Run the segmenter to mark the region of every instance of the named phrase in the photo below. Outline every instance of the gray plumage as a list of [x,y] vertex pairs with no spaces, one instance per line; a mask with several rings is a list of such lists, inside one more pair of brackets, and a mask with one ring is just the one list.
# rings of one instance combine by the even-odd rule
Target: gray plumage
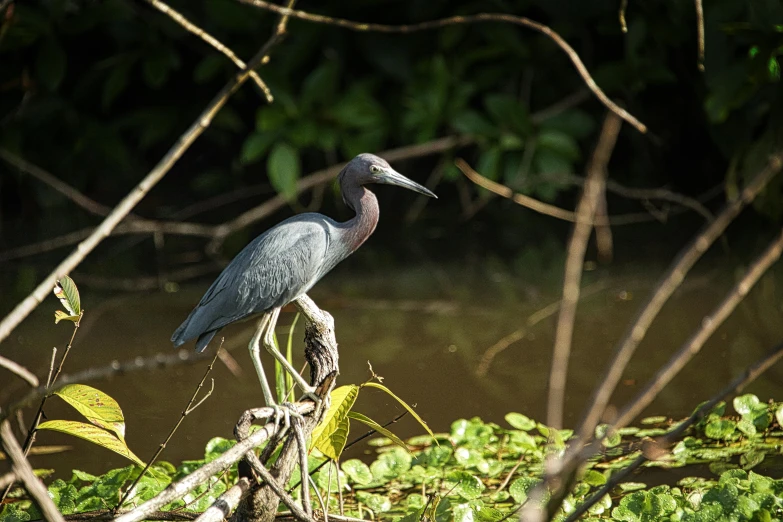
[[379,214],[377,198],[363,186],[372,182],[396,185],[433,197],[433,193],[393,170],[385,160],[370,154],[361,154],[346,165],[338,177],[344,201],[357,213],[355,217],[342,224],[318,213],[306,213],[289,218],[258,236],[237,255],[212,284],[196,307],[174,333],[171,340],[177,347],[192,339],[197,339],[196,350],[202,352],[218,331],[231,323],[283,306],[306,293],[319,280],[360,246],[374,230]]

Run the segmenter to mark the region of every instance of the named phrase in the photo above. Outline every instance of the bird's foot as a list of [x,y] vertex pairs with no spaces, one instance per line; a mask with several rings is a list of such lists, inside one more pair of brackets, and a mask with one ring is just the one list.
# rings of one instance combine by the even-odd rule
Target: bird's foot
[[[268,406],[273,409],[274,424],[276,429],[276,438],[282,438],[287,433],[291,425],[291,416],[302,420],[302,416],[294,409],[294,405],[290,403],[284,403],[280,405],[272,404]],[[281,425],[281,420],[282,422],[282,428]]]

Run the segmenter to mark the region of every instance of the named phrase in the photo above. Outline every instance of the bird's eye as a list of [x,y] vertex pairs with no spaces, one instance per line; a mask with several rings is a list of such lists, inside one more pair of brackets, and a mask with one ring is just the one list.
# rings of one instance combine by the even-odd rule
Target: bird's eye
[[377,174],[381,172],[381,168],[379,166],[375,165],[371,165],[370,167],[370,171],[375,174]]

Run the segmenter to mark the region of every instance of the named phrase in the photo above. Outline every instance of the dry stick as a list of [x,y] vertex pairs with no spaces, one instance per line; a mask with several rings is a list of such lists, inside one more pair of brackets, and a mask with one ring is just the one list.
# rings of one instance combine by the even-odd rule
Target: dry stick
[[621,2],[618,14],[619,22],[621,27],[621,31],[624,33],[628,32],[626,17],[627,6],[628,0],[621,0]]
[[[191,22],[180,13],[163,2],[159,0],[148,0],[146,1],[163,13],[167,15],[174,21],[185,29],[198,37],[218,51],[223,54],[241,70],[246,69],[246,64],[236,56],[234,52],[208,33]],[[272,94],[269,88],[254,69],[249,72],[250,77],[263,93],[268,103],[272,103],[274,99]]]
[[[56,382],[62,371],[65,362],[72,347],[75,337],[80,325],[81,315],[80,319],[73,323],[73,330],[65,350],[56,370],[52,372],[54,365],[56,354],[56,348],[54,349],[50,365],[50,370],[47,378],[46,387],[48,390]],[[27,432],[23,446],[23,454],[26,458],[35,441],[37,428],[43,417],[43,413],[44,407],[48,398],[48,394],[42,398],[37,411]],[[10,487],[6,487],[0,496],[0,502],[4,501],[10,491]]]
[[4,488],[17,482],[19,479],[15,472],[12,471],[0,476],[0,488]]
[[63,518],[52,500],[49,496],[46,488],[39,478],[36,477],[31,466],[14,436],[11,427],[10,422],[6,419],[0,426],[0,438],[6,453],[12,462],[14,471],[24,484],[26,489],[38,505],[47,521],[52,522],[63,522]]
[[[714,406],[731,394],[738,393],[746,386],[753,381],[783,357],[783,344],[780,344],[767,355],[748,368],[725,388],[700,407],[686,420],[676,425],[673,430],[658,438],[647,446],[658,450],[671,444],[682,436],[688,428],[700,420],[711,411]],[[649,459],[649,452],[643,452],[640,456],[623,469],[612,475],[605,485],[587,500],[576,508],[568,517],[565,522],[574,522],[590,508],[635,470]]]
[[[138,522],[149,518],[149,515],[175,500],[180,499],[185,495],[213,476],[225,470],[248,454],[253,454],[252,450],[273,436],[276,431],[275,423],[268,423],[260,429],[254,432],[214,460],[204,465],[189,475],[170,485],[155,497],[147,501],[136,508],[116,518],[114,522]],[[295,404],[295,411],[301,415],[305,415],[313,410],[313,403],[308,401]],[[274,416],[273,410],[269,408],[269,418]]]
[[[658,394],[701,348],[709,338],[733,311],[759,279],[779,258],[783,249],[783,230],[779,237],[771,243],[762,255],[757,258],[745,275],[726,296],[721,304],[708,316],[704,318],[701,326],[656,375],[645,388],[618,416],[611,426],[612,432],[625,426],[651,403]],[[557,474],[571,477],[579,463],[597,452],[602,442],[595,440],[580,451],[568,455]],[[561,505],[565,490],[553,494],[548,508],[550,515]],[[579,448],[576,442],[572,447]]]
[[43,169],[14,154],[6,149],[0,147],[0,158],[22,171],[32,176],[47,185],[90,213],[101,216],[105,216],[110,212],[110,208],[95,201]]
[[[523,339],[527,334],[528,330],[537,324],[555,314],[560,308],[561,300],[557,300],[540,309],[526,318],[525,323],[522,327],[507,335],[502,338],[485,351],[476,369],[476,375],[479,377],[485,377],[495,357],[511,345]],[[597,293],[603,290],[607,287],[607,281],[600,281],[582,289],[580,298],[584,299]]]
[[[309,469],[307,453],[308,449],[304,434],[301,420],[294,418],[292,421],[292,427],[296,440],[299,454],[300,476],[306,476],[311,480],[311,475],[308,470]],[[312,509],[309,490],[309,480],[301,480],[301,496],[303,505],[307,516],[312,516]],[[313,486],[317,494],[318,492],[317,487]]]
[[566,380],[576,315],[577,304],[579,299],[583,264],[599,199],[604,191],[608,165],[623,121],[613,113],[607,113],[598,142],[589,165],[583,193],[576,210],[577,217],[567,251],[563,288],[563,295],[556,329],[549,385],[547,424],[559,430],[562,426]]
[[640,394],[619,415],[614,424],[621,428],[635,418],[682,369],[700,350],[706,342],[717,329],[729,316],[763,275],[780,257],[783,250],[783,230],[779,237],[769,245],[763,254],[756,259],[744,276],[734,287],[715,310],[708,316],[703,319],[699,329],[662,368]]
[[36,401],[69,384],[78,383],[108,378],[118,374],[128,373],[132,371],[148,370],[160,367],[165,367],[195,362],[205,359],[206,354],[183,349],[175,353],[160,353],[146,358],[138,357],[122,363],[116,360],[105,366],[101,367],[90,368],[73,374],[66,374],[61,377],[56,384],[49,387],[39,386],[14,403],[0,411],[0,421],[5,420],[22,408],[26,407]]
[[180,417],[170,431],[165,440],[161,443],[156,451],[146,465],[133,482],[126,490],[113,510],[115,514],[131,494],[135,487],[164,450],[171,439],[187,415],[188,415],[202,404],[212,393],[214,389],[214,379],[212,379],[212,385],[209,391],[199,402],[194,405],[196,398],[212,370],[219,353],[222,350],[222,340],[213,358],[206,370],[201,380],[194,391],[187,405],[181,413]]
[[31,372],[23,366],[15,362],[0,355],[0,367],[5,368],[27,382],[31,387],[37,387],[39,384],[38,378]]
[[391,25],[355,22],[349,20],[314,14],[299,10],[295,10],[283,7],[261,0],[239,0],[240,2],[285,15],[312,22],[333,25],[361,32],[406,33],[440,28],[452,25],[471,24],[477,22],[497,22],[510,23],[531,29],[544,35],[554,42],[570,59],[587,86],[600,101],[611,111],[626,121],[643,134],[647,131],[647,127],[629,113],[610,100],[597,85],[587,69],[573,48],[556,32],[549,27],[525,17],[505,14],[491,13],[483,13],[467,16],[455,16],[421,23],[404,25]]
[[596,249],[598,253],[598,259],[604,263],[610,263],[613,257],[613,237],[608,217],[608,208],[606,194],[606,189],[600,195],[595,212],[594,219],[594,226],[596,238]]
[[[65,521],[73,521],[86,522],[108,520],[113,520],[115,516],[109,509],[96,510],[66,515],[62,515]],[[160,521],[189,521],[194,520],[198,517],[198,513],[192,513],[181,511],[177,512],[173,511],[158,511],[150,514],[149,520]],[[31,520],[28,522],[40,522],[41,518],[37,520]]]
[[196,120],[186,131],[160,161],[130,193],[124,198],[94,231],[40,283],[32,293],[15,307],[13,311],[0,322],[0,342],[6,339],[11,332],[44,299],[59,277],[72,271],[119,223],[135,206],[165,175],[190,146],[208,127],[217,113],[225,104],[229,98],[247,79],[250,71],[259,65],[272,47],[282,38],[282,32],[277,31],[248,63],[248,68],[236,74],[221,90]]
[[[478,173],[466,162],[462,158],[457,158],[454,163],[470,181],[500,196],[510,199],[516,203],[538,213],[577,224],[579,220],[575,212],[542,202],[529,196],[515,192],[510,188],[487,178]],[[632,213],[608,217],[608,223],[614,225],[627,225],[641,222],[645,222],[658,219],[648,213]]]
[[705,70],[704,62],[705,56],[705,38],[704,15],[703,5],[702,0],[695,0],[695,8],[697,23],[697,42],[698,50],[697,67],[699,71],[704,72]]
[[251,483],[247,477],[240,477],[238,482],[217,498],[215,502],[196,519],[196,522],[221,522],[229,516],[237,506],[242,498],[250,491]]
[[783,167],[783,152],[779,152],[770,158],[767,166],[753,178],[743,190],[738,198],[729,203],[713,221],[707,224],[688,246],[677,257],[621,341],[610,365],[596,392],[578,433],[580,441],[585,441],[590,438],[623,372],[634,352],[665,303],[682,282],[689,271],[697,261],[723,232],[746,205],[750,203],[767,184]]

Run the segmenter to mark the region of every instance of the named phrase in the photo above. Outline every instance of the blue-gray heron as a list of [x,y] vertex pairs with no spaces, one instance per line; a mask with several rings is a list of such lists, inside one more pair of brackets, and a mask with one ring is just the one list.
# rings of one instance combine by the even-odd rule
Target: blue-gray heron
[[263,233],[244,248],[220,274],[185,321],[177,328],[171,339],[176,347],[196,338],[196,350],[202,352],[221,328],[256,314],[262,314],[249,347],[267,405],[275,408],[276,416],[280,413],[262,367],[259,343],[263,345],[281,364],[307,396],[320,403],[314,388],[305,381],[275,346],[274,331],[281,307],[302,298],[328,272],[362,245],[373,232],[379,219],[379,208],[376,196],[364,186],[374,183],[395,185],[435,198],[434,193],[397,172],[383,159],[365,152],[357,156],[344,167],[338,177],[343,200],[357,215],[342,224],[318,213],[304,213],[287,219]]

